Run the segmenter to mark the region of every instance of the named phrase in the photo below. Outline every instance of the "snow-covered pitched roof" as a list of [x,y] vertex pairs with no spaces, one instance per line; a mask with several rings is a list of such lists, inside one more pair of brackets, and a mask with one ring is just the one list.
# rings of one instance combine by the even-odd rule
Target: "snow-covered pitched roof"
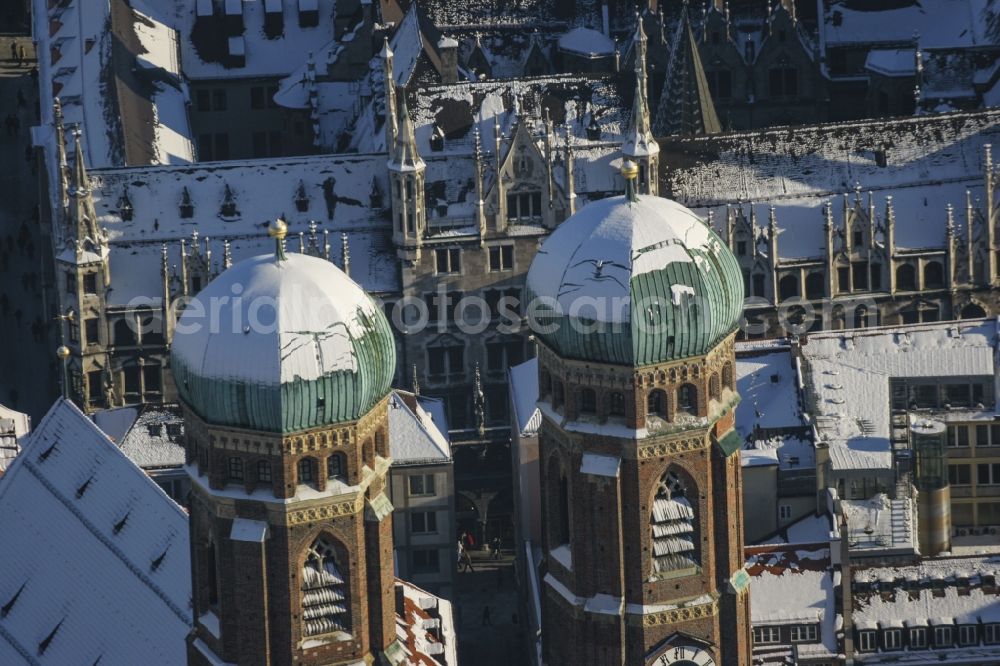
[[536,435],[541,424],[541,413],[536,404],[539,396],[538,373],[538,365],[537,358],[533,358],[509,369],[509,388],[513,404],[515,420],[520,434],[524,436],[531,436]]
[[[161,244],[169,243],[169,262],[175,266],[179,259],[179,239],[189,239],[193,231],[212,240],[216,264],[222,260],[222,239],[230,240],[233,262],[271,251],[273,244],[264,233],[268,223],[281,216],[289,223],[288,249],[298,249],[296,235],[309,234],[310,222],[317,221],[319,234],[330,231],[331,259],[342,265],[340,232],[348,232],[352,277],[371,293],[398,292],[398,264],[390,243],[391,223],[381,217],[379,205],[388,206],[388,194],[382,203],[372,201],[372,192],[389,193],[384,154],[288,158],[199,164],[195,166],[168,166],[89,171],[99,225],[107,229],[111,247],[112,286],[107,298],[113,305],[123,305],[139,295],[158,300],[163,288],[160,272]],[[223,216],[221,209],[227,187],[238,210],[234,216]],[[125,220],[120,211],[125,194],[132,206],[132,219]],[[190,217],[181,216],[180,207],[185,195],[191,206]]]
[[825,0],[821,6],[823,13],[820,22],[822,38],[828,46],[840,46],[888,43],[912,43],[916,34],[923,49],[934,49],[982,46],[996,43],[988,30],[990,14],[987,10],[990,4],[989,0],[913,0],[891,3],[880,8],[876,3],[853,3],[848,0]]
[[911,76],[915,75],[916,65],[915,49],[874,49],[869,52],[865,62],[865,68],[870,71],[890,77]]
[[[661,156],[676,167],[666,172],[667,195],[693,208],[723,205],[738,200],[782,204],[787,200],[814,198],[818,207],[826,198],[853,190],[858,183],[865,190],[892,190],[904,187],[982,180],[982,145],[1000,140],[1000,109],[987,109],[979,112],[943,114],[875,121],[863,121],[738,133],[660,141]],[[896,235],[903,237],[909,232],[901,226]]]
[[820,644],[813,649],[819,648],[832,656],[838,653],[836,633],[838,617],[835,610],[834,575],[831,569],[829,548],[798,549],[784,548],[752,548],[745,566],[751,577],[750,587],[751,621],[754,626],[816,623],[820,625]]
[[69,401],[58,400],[43,419],[20,456],[0,480],[0,562],[0,600],[9,607],[0,622],[0,664],[28,663],[57,666],[80,663],[135,664],[140,663],[185,664],[185,638],[190,629],[190,568],[186,515],[164,492],[118,450],[96,426]]
[[821,442],[828,444],[833,469],[887,469],[891,468],[889,379],[909,377],[963,378],[994,375],[994,347],[997,331],[996,321],[979,320],[825,332],[810,334],[806,343],[801,346],[806,371],[803,380],[812,397],[815,411],[811,415]]
[[183,36],[181,43],[181,55],[185,75],[192,80],[201,79],[287,76],[306,61],[309,53],[317,53],[334,38],[336,0],[315,0],[312,4],[319,16],[315,25],[301,25],[299,15],[299,2],[284,2],[282,32],[272,37],[265,32],[265,2],[236,2],[245,27],[241,34],[245,45],[245,65],[227,67],[224,63],[228,54],[226,32],[222,28],[222,19],[213,17],[199,18],[195,10],[196,0],[170,0],[162,11],[163,19],[181,32]]
[[183,420],[178,406],[165,406],[161,407],[147,406],[137,416],[124,435],[116,442],[125,455],[136,464],[147,470],[182,466],[185,462],[185,454],[183,444]]
[[[442,404],[439,400],[417,397],[403,391],[397,391],[390,397],[389,412],[389,438],[390,454],[394,465],[446,463],[451,460],[451,449],[447,434],[447,422],[436,422],[434,413],[424,407],[433,403]],[[443,414],[443,410],[436,410],[439,414]]]

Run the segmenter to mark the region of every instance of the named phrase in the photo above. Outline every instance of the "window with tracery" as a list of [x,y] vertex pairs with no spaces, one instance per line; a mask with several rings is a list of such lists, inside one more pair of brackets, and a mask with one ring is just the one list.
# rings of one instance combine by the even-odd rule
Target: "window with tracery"
[[686,487],[675,471],[669,471],[661,479],[653,504],[651,520],[653,547],[653,573],[658,574],[694,567],[698,564],[695,538],[694,510],[686,495]]
[[347,602],[347,583],[337,564],[337,558],[333,546],[324,539],[319,537],[311,546],[302,569],[302,608],[304,623],[304,633],[307,637],[339,631],[350,632],[350,620]]

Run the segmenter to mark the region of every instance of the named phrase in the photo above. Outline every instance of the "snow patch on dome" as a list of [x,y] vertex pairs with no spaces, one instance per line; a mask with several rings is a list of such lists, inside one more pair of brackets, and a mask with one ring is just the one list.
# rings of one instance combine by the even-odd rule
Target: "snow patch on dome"
[[595,299],[601,302],[595,319],[612,323],[629,322],[630,282],[634,276],[662,269],[672,263],[697,261],[700,269],[705,270],[704,263],[689,250],[696,249],[715,254],[723,248],[705,223],[686,207],[665,198],[641,195],[638,201],[630,203],[622,195],[591,203],[555,230],[541,248],[528,273],[527,288],[535,297],[556,299],[564,313],[592,315],[595,309],[589,305]]
[[336,372],[358,372],[358,362],[355,343],[372,329],[371,320],[381,315],[372,299],[355,283],[331,262],[305,255],[290,253],[285,261],[277,261],[273,254],[257,256],[237,264],[208,285],[190,304],[178,322],[172,348],[173,355],[192,371],[201,376],[274,386],[298,380],[312,380]]

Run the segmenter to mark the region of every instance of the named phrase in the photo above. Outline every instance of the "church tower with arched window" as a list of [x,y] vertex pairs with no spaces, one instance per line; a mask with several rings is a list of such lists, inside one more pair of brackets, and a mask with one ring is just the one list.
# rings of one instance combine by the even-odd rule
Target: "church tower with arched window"
[[185,416],[187,468],[191,477],[190,532],[195,626],[188,640],[189,664],[321,665],[398,662],[403,648],[396,637],[390,501],[386,497],[386,477],[390,462],[387,439],[389,390],[395,367],[395,347],[388,321],[371,298],[333,264],[318,257],[283,252],[284,222],[272,224],[276,253],[251,258],[232,266],[197,295],[176,324],[171,361]]
[[733,429],[736,402],[734,338],[742,310],[743,284],[738,262],[722,240],[694,213],[671,200],[637,194],[638,167],[626,161],[627,195],[592,202],[559,226],[543,244],[527,275],[526,294],[539,357],[540,465],[545,567],[543,582],[543,650],[547,664],[711,665],[748,664],[751,648],[748,577],[744,571],[739,440]]

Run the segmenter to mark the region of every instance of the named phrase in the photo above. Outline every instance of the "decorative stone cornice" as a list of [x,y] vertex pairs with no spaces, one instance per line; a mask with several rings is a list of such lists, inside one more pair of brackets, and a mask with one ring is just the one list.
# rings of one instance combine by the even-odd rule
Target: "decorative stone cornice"
[[648,443],[641,443],[638,447],[638,458],[647,459],[670,455],[707,448],[710,440],[705,432],[701,431],[698,436],[692,436],[668,440],[656,439]]
[[331,519],[341,516],[353,515],[360,512],[364,507],[364,496],[360,494],[351,500],[327,505],[320,505],[298,510],[291,511],[286,514],[286,524],[291,526],[318,521]]
[[705,603],[680,607],[649,614],[629,614],[629,624],[638,625],[645,627],[668,625],[716,616],[719,612],[717,598]]

